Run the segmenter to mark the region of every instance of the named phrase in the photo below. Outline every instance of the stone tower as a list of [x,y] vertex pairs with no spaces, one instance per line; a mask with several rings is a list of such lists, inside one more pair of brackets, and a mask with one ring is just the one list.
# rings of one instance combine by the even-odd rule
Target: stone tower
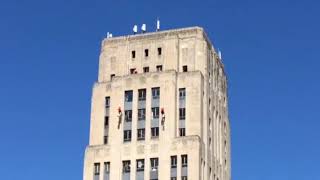
[[202,180],[231,180],[230,137],[230,125],[228,115],[227,80],[221,58],[215,50],[203,29],[199,27],[186,28],[107,38],[103,40],[100,55],[98,81],[94,84],[92,96],[90,130],[90,141],[85,153],[84,166],[84,180]]

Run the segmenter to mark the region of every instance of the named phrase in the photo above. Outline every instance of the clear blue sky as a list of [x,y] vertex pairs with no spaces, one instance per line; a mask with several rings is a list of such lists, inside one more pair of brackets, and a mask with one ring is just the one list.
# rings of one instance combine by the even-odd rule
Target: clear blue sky
[[232,125],[232,173],[234,180],[320,180],[320,117],[319,113],[320,91],[320,57],[319,53],[320,35],[319,11],[320,3],[315,0],[213,0],[207,1],[131,0],[0,0],[0,139],[0,180],[16,180],[20,179],[31,180],[77,180],[82,179],[83,156],[85,148],[88,143],[91,92],[93,84],[97,77],[98,59],[101,41],[109,30],[116,36],[131,33],[133,24],[147,23],[149,29],[153,29],[156,18],[160,18],[163,29],[167,29],[197,25],[204,27],[217,48],[222,50],[229,81],[229,96],[230,118]]

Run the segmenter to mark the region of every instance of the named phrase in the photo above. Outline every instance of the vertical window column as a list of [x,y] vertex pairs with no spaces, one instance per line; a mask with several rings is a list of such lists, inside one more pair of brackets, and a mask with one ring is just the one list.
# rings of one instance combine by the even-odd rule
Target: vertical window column
[[157,158],[151,158],[150,161],[150,180],[158,180],[158,171],[159,159]]
[[123,134],[124,142],[128,142],[131,141],[132,133],[132,109],[133,91],[131,90],[129,91],[125,91],[124,112],[124,120],[123,129],[124,133]]
[[188,156],[186,155],[181,155],[181,164],[182,162],[181,166],[182,164],[181,171],[181,179],[183,180],[187,180],[188,174]]
[[144,168],[145,166],[144,159],[138,159],[136,162],[136,180],[144,180]]
[[123,161],[122,164],[122,180],[130,180],[130,174],[131,164],[130,160],[126,160],[128,161]]
[[105,162],[104,165],[104,180],[110,180],[110,162]]
[[100,176],[100,163],[94,163],[94,175],[93,179],[95,180],[99,180]]
[[103,138],[104,144],[108,144],[109,130],[109,122],[110,106],[110,97],[105,97],[105,111],[104,126],[104,140]]
[[158,87],[156,88],[152,88],[152,92],[151,107],[152,116],[151,119],[151,136],[152,138],[156,138],[159,137],[159,115],[160,97],[160,88]]
[[170,176],[171,178],[169,179],[173,180],[176,180],[177,178],[177,156],[171,156],[171,165]]
[[185,124],[186,114],[186,89],[184,88],[179,88],[179,136],[186,136],[186,128]]
[[137,131],[137,140],[145,140],[145,123],[146,105],[146,89],[139,89],[138,92],[138,114]]

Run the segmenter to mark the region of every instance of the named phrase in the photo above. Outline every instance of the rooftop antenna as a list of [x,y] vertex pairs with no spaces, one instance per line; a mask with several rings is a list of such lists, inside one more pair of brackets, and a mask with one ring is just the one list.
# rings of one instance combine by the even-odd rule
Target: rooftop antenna
[[138,29],[137,25],[134,25],[133,28],[133,33],[136,34],[138,30]]
[[142,29],[142,33],[145,33],[146,31],[146,24],[142,24],[141,31]]
[[160,21],[158,17],[157,19],[157,27],[156,31],[160,31]]

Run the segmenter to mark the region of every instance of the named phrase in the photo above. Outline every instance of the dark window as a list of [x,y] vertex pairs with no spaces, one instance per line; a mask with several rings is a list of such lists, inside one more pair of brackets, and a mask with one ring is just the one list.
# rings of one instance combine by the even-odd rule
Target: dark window
[[158,137],[159,135],[159,127],[155,127],[151,128],[151,137]]
[[181,180],[187,180],[187,176],[183,176],[182,175]]
[[109,174],[110,172],[110,162],[105,162],[104,165],[104,170],[105,174]]
[[162,48],[159,47],[158,50],[158,55],[161,55],[162,53]]
[[150,161],[150,166],[151,164],[150,168],[151,166],[151,171],[156,171],[158,168],[158,158],[151,158]]
[[176,168],[177,166],[177,156],[171,156],[171,168]]
[[152,88],[152,98],[155,99],[159,99],[160,95],[160,88],[158,87],[156,88]]
[[170,180],[177,180],[177,178],[175,177],[171,177]]
[[109,126],[109,117],[107,116],[105,116],[105,122],[104,123],[105,127]]
[[185,128],[179,128],[179,136],[186,136]]
[[136,74],[137,72],[136,73],[136,68],[131,68],[130,70],[130,74]]
[[139,101],[143,101],[146,100],[146,89],[139,89],[138,92],[138,99]]
[[131,165],[130,161],[123,161],[123,173],[130,173],[130,167]]
[[94,175],[99,175],[100,173],[100,163],[94,163]]
[[144,159],[139,159],[136,161],[136,165],[137,171],[144,171]]
[[181,120],[185,120],[185,108],[179,108],[179,119]]
[[188,67],[187,66],[183,66],[183,72],[187,72],[188,71]]
[[137,138],[139,140],[144,140],[145,138],[145,129],[138,129]]
[[162,71],[162,65],[158,65],[157,67],[156,65],[156,68],[158,72]]
[[124,133],[124,142],[131,141],[131,130],[125,130]]
[[145,109],[138,109],[138,120],[145,120]]
[[132,51],[132,58],[135,58],[136,54],[136,52],[134,51]]
[[144,67],[143,69],[144,73],[150,72],[149,71],[149,67]]
[[125,91],[125,102],[132,102],[133,95],[133,91]]
[[132,110],[125,110],[125,121],[127,122],[131,122],[132,120]]
[[109,108],[110,106],[110,97],[105,97],[105,108]]
[[149,53],[148,49],[145,49],[145,57],[148,57]]
[[185,99],[186,93],[186,92],[185,88],[179,88],[179,98],[181,99]]
[[108,144],[108,136],[104,136],[104,144]]
[[181,155],[182,168],[183,167],[187,167],[188,165],[188,159],[187,155]]
[[111,81],[115,76],[115,74],[111,74],[110,77]]
[[152,109],[152,115],[153,119],[155,119],[159,118],[159,107],[155,107],[153,108]]

